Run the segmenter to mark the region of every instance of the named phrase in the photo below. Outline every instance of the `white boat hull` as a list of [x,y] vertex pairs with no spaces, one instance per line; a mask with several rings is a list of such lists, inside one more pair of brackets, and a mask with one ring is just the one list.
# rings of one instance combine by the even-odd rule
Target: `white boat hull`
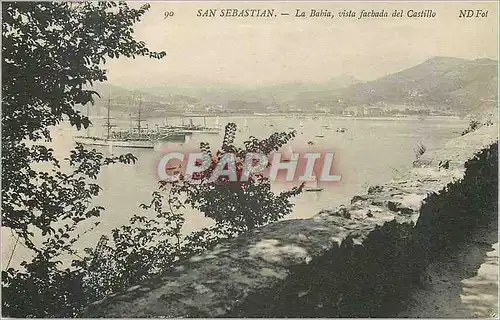
[[158,142],[185,142],[190,133],[182,132],[184,133],[167,133],[162,135],[155,139]]
[[104,146],[109,146],[123,148],[137,148],[154,149],[154,142],[149,140],[139,140],[131,139],[127,140],[111,139],[107,139],[88,137],[75,137],[75,142],[80,143],[85,145]]
[[178,126],[176,127],[170,127],[166,129],[168,130],[177,131],[177,133],[186,134],[184,135],[195,134],[208,134],[219,135],[222,129],[218,128],[209,128],[211,127],[205,128],[191,128],[184,126]]
[[189,130],[188,128],[187,132],[191,133],[202,134],[206,134],[219,135],[220,131],[216,130]]
[[319,192],[323,190],[325,188],[318,188],[320,187],[312,188],[307,188],[306,186],[303,190],[306,192]]

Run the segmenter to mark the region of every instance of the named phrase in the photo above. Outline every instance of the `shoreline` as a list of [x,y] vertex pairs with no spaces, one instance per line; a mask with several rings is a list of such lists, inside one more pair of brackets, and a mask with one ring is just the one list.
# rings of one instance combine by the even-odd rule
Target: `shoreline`
[[[167,118],[170,119],[195,118],[243,118],[269,118],[287,120],[319,120],[327,118],[329,119],[344,120],[371,120],[380,121],[401,120],[405,120],[409,121],[414,120],[424,121],[429,120],[443,120],[443,119],[468,121],[466,117],[447,115],[433,115],[422,118],[418,116],[409,115],[395,116],[374,116],[360,117],[356,116],[350,117],[338,115],[322,114],[302,114],[298,115],[292,114],[280,114],[274,113],[258,115],[252,114],[245,114],[208,114],[207,115],[201,114],[168,115],[163,117],[161,116],[148,116],[144,117],[144,120],[155,120]],[[125,120],[134,119],[134,116],[130,117],[128,114],[122,113],[124,114],[116,114],[114,119]],[[90,117],[91,120],[105,120],[105,117]],[[313,117],[317,117],[317,119],[309,119]]]
[[[474,132],[449,140],[444,147],[424,154],[422,163],[415,165],[405,175],[381,185],[372,185],[367,192],[353,197],[350,203],[321,211],[311,218],[275,222],[222,243],[213,249],[193,257],[162,275],[160,282],[145,281],[125,291],[117,292],[88,306],[83,316],[90,317],[267,317],[322,317],[361,318],[374,317],[387,318],[395,316],[408,306],[404,304],[432,263],[439,263],[439,258],[450,253],[456,254],[456,246],[471,239],[462,227],[478,227],[493,216],[490,188],[497,187],[497,181],[488,174],[496,167],[498,138],[496,127],[479,128]],[[470,196],[477,193],[484,194],[487,200],[478,207],[475,198]],[[440,168],[441,159],[452,159],[447,168]],[[439,313],[432,309],[428,312],[433,316]],[[472,214],[463,215],[463,210]]]

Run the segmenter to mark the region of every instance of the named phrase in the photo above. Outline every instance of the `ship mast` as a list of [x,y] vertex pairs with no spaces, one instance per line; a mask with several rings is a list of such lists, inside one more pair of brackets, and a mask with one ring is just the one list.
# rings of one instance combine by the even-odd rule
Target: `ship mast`
[[[87,118],[90,122],[89,114],[90,116],[90,104],[87,104]],[[90,126],[88,126],[86,130],[86,136],[89,137],[89,132]]]
[[108,141],[110,137],[110,129],[115,126],[110,123],[111,118],[110,115],[110,110],[111,106],[110,101],[110,96],[108,96],[108,100],[107,115],[107,121],[105,125],[105,126],[107,129],[107,137]]
[[107,139],[111,138],[110,137],[110,130],[111,126],[110,121],[110,97],[108,97],[108,101],[107,116]]
[[138,128],[139,136],[141,136],[141,110],[142,100],[143,99],[139,98],[139,102],[138,119]]
[[141,119],[142,105],[142,100],[143,99],[139,98],[139,106],[137,120],[137,128],[139,137],[143,136],[142,135],[142,131],[141,122],[146,120]]

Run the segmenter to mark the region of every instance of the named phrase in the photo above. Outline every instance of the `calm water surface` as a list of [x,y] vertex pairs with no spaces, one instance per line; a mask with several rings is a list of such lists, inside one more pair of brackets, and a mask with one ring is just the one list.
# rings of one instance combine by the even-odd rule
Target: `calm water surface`
[[[347,201],[354,195],[365,192],[369,186],[384,183],[410,168],[415,156],[413,150],[417,143],[423,143],[428,150],[438,148],[451,138],[459,136],[461,131],[467,127],[467,122],[456,118],[432,117],[423,120],[414,118],[374,118],[308,117],[301,119],[267,116],[269,117],[220,117],[219,122],[222,126],[229,122],[235,122],[241,130],[237,135],[236,142],[240,143],[252,135],[262,139],[277,131],[289,131],[291,127],[297,130],[297,137],[291,142],[294,150],[308,148],[307,141],[313,141],[316,149],[335,152],[336,156],[335,172],[342,176],[341,182],[331,185],[324,185],[323,192],[305,192],[294,199],[295,207],[293,213],[284,219],[296,219],[309,218],[325,208],[330,208]],[[106,208],[101,217],[101,224],[93,231],[86,234],[76,243],[78,252],[85,247],[95,246],[102,234],[109,234],[112,229],[124,224],[135,214],[144,214],[137,206],[151,201],[151,193],[156,190],[158,183],[156,170],[158,161],[163,155],[162,150],[132,149],[114,148],[113,153],[118,154],[131,152],[139,159],[135,165],[114,165],[103,169],[98,181],[103,190],[94,203]],[[66,157],[73,146],[73,135],[81,134],[70,128],[58,128],[53,131],[55,153],[61,157]],[[196,148],[201,141],[209,142],[213,149],[220,147],[223,133],[219,136],[213,135],[194,134],[188,143],[164,146],[179,148]],[[192,210],[185,210],[186,222],[184,232],[189,232],[210,225],[210,220],[203,217],[202,213]],[[4,259],[10,255],[12,244],[12,237],[4,232],[2,238],[6,241],[2,250]],[[90,130],[90,135],[102,135],[103,119],[94,119],[94,125]],[[22,259],[24,249],[18,245],[13,260],[13,264]],[[164,119],[148,119],[149,128],[163,123]],[[129,121],[117,121],[118,126],[129,127]],[[349,129],[344,133],[334,132],[339,126]],[[212,125],[216,123],[216,118],[206,118],[207,124]],[[272,187],[277,191],[282,190],[285,186],[277,184]],[[169,124],[180,123],[180,119],[169,119]],[[195,118],[194,122],[201,124],[203,120]],[[102,148],[103,153],[109,153],[108,148]],[[89,226],[81,226],[83,231]]]

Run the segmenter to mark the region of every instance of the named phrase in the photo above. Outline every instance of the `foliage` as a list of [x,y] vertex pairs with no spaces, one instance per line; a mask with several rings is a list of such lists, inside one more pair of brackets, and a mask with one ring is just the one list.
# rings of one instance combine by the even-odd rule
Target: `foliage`
[[[108,58],[144,56],[161,59],[166,53],[150,52],[144,43],[134,39],[132,26],[148,11],[148,4],[133,10],[124,3],[61,3],[50,2],[30,3],[2,3],[2,46],[4,59],[2,63],[2,226],[9,228],[18,236],[18,241],[33,252],[32,260],[23,262],[19,271],[9,266],[2,273],[2,308],[4,315],[12,317],[70,317],[79,315],[83,307],[90,302],[164,272],[179,260],[208,248],[222,239],[278,219],[292,210],[288,198],[300,191],[300,187],[276,196],[270,191],[270,182],[256,177],[244,186],[216,185],[204,182],[202,191],[195,192],[194,186],[180,183],[174,186],[161,185],[161,191],[170,189],[168,199],[164,199],[161,192],[155,192],[151,204],[141,206],[155,215],[134,215],[129,224],[113,230],[110,241],[103,240],[96,249],[86,249],[86,255],[72,261],[71,268],[62,269],[62,254],[78,254],[71,248],[79,238],[75,231],[85,221],[99,217],[104,208],[91,206],[91,200],[102,190],[95,182],[102,168],[113,163],[133,163],[137,159],[131,154],[108,158],[94,150],[87,150],[79,144],[63,162],[45,144],[51,141],[50,129],[64,121],[79,129],[86,128],[91,124],[88,118],[76,110],[76,106],[94,102],[93,96],[99,94],[86,88],[94,83],[106,81],[106,72],[102,67]],[[237,150],[241,154],[258,150],[269,152],[292,138],[293,134],[275,134],[263,141],[252,138],[243,149],[232,146],[236,126],[231,125],[227,130],[223,151]],[[197,208],[216,221],[216,226],[181,237],[184,218],[177,210],[187,204]],[[236,209],[230,209],[229,192],[237,192],[239,197]],[[180,194],[187,195],[185,202],[180,201]],[[209,205],[204,199],[214,199]]]
[[482,126],[481,122],[475,119],[471,119],[469,123],[469,124],[468,128],[463,131],[461,135],[464,135],[468,133],[472,132],[476,130]]
[[[274,133],[266,139],[260,140],[253,136],[244,142],[244,148],[235,146],[234,141],[237,128],[234,123],[229,123],[226,127],[222,146],[213,157],[209,145],[203,142],[200,147],[206,159],[211,162],[209,168],[203,171],[197,178],[197,182],[193,183],[184,179],[172,185],[173,194],[187,193],[187,199],[186,204],[204,213],[206,217],[213,219],[218,233],[227,236],[231,236],[278,220],[291,212],[293,205],[289,202],[291,197],[299,194],[302,190],[303,185],[282,192],[276,195],[271,190],[271,180],[261,174],[254,173],[249,176],[247,181],[240,181],[246,156],[250,153],[260,153],[266,155],[278,150],[289,142],[295,135],[296,131],[288,132]],[[230,181],[228,176],[220,176],[215,182],[210,178],[216,169],[223,156],[232,153],[235,157],[235,170],[238,181]],[[164,181],[164,185],[169,183]]]
[[398,223],[394,220],[374,228],[363,240],[363,245],[355,245],[353,236],[348,236],[340,243],[332,243],[330,249],[310,262],[296,265],[290,268],[290,276],[268,290],[253,293],[229,313],[228,317],[271,318],[307,317],[322,318],[371,318],[392,316],[401,302],[410,291],[412,279],[411,274],[416,268],[413,263],[411,234],[413,227],[413,223]]
[[151,278],[168,269],[177,261],[183,257],[184,251],[182,245],[181,229],[184,222],[184,216],[175,210],[182,206],[178,199],[170,196],[167,200],[168,209],[164,210],[165,200],[163,195],[159,192],[154,192],[150,205],[140,205],[143,209],[152,211],[155,215],[151,218],[147,216],[134,215],[130,220],[130,224],[112,230],[111,244],[105,243],[100,247],[93,249],[86,249],[87,255],[84,261],[77,262],[88,270],[83,279],[83,292],[89,301],[96,301],[110,294],[124,289],[147,279]]
[[[33,252],[33,260],[22,262],[20,271],[8,266],[2,273],[2,314],[12,317],[76,317],[88,303],[157,275],[173,266],[176,262],[212,246],[223,239],[279,219],[290,212],[292,207],[289,198],[301,191],[300,187],[274,195],[270,188],[270,181],[253,175],[247,183],[234,185],[202,179],[199,186],[182,182],[173,185],[161,184],[159,191],[154,193],[151,203],[141,207],[154,215],[134,215],[129,224],[113,230],[110,240],[102,238],[97,248],[87,249],[84,256],[74,260],[70,268],[62,269],[61,255],[65,254],[78,255],[71,247],[80,239],[76,230],[86,221],[99,218],[104,208],[91,206],[92,200],[102,189],[95,183],[102,168],[113,163],[133,163],[137,159],[131,154],[105,158],[100,152],[79,145],[61,162],[45,144],[51,141],[50,129],[64,121],[79,129],[88,127],[92,123],[74,107],[94,102],[93,97],[99,93],[85,88],[106,80],[106,70],[102,69],[107,59],[142,56],[159,59],[165,56],[164,52],[151,52],[143,42],[133,39],[133,26],[149,9],[148,4],[134,10],[125,3],[102,2],[92,3],[41,2],[37,3],[11,2],[2,4],[2,69],[2,224],[18,236],[18,241]],[[245,149],[233,146],[236,125],[231,124],[227,127],[222,149],[217,155],[232,151],[243,157],[249,152],[271,153],[293,138],[295,133],[276,133],[261,141],[253,137],[245,143]],[[188,204],[216,221],[216,225],[182,237],[183,215],[177,210]],[[201,148],[209,154],[209,145],[202,144]],[[168,200],[162,195],[168,190]]]
[[[262,140],[252,137],[244,143],[245,148],[236,147],[233,143],[237,125],[231,123],[226,126],[224,141],[221,149],[217,153],[217,157],[211,158],[211,166],[199,174],[196,184],[185,178],[175,183],[160,181],[160,190],[153,193],[153,199],[149,205],[142,205],[143,209],[152,210],[154,219],[143,216],[134,216],[129,225],[113,230],[112,242],[99,250],[88,250],[89,256],[85,265],[91,265],[91,270],[84,280],[85,294],[95,300],[99,299],[113,292],[119,291],[169,270],[176,262],[211,248],[222,240],[277,220],[290,213],[293,206],[290,202],[291,197],[300,193],[303,185],[276,195],[271,191],[269,179],[257,174],[251,175],[247,182],[229,182],[225,176],[211,182],[210,177],[218,162],[225,153],[237,153],[237,171],[241,175],[242,161],[247,153],[260,152],[267,154],[281,147],[294,137],[295,133],[274,133],[269,138]],[[185,219],[178,210],[187,206],[197,209],[216,222],[214,226],[193,232],[184,237],[181,232]],[[200,147],[206,156],[211,157],[209,144],[201,143]],[[168,199],[163,196],[163,192],[168,192]]]
[[462,179],[451,182],[443,189],[436,193],[429,194],[421,208],[417,228],[420,234],[422,251],[427,253],[430,260],[442,253],[447,253],[454,249],[469,236],[471,231],[476,227],[482,224],[498,220],[498,142],[495,143],[477,153],[465,163],[465,173]]
[[476,119],[471,119],[469,123],[469,124],[468,128],[463,131],[461,135],[463,135],[462,136],[475,131],[483,126],[490,126],[494,124],[492,120],[490,119],[484,120],[486,121],[482,122]]
[[414,149],[414,153],[417,160],[419,160],[422,155],[424,154],[427,149],[425,145],[421,143],[418,143]]
[[[396,317],[400,310],[406,307],[415,284],[419,284],[429,264],[437,258],[449,257],[453,250],[461,247],[474,229],[498,221],[498,141],[478,153],[465,164],[465,174],[463,178],[450,183],[440,191],[428,194],[420,210],[420,215],[416,224],[393,220],[376,227],[364,237],[361,245],[355,244],[352,236],[347,236],[340,244],[334,243],[329,250],[306,264],[301,264],[291,267],[289,276],[277,285],[266,290],[262,290],[252,293],[226,315],[227,317],[270,318],[306,317],[347,318],[369,318]],[[373,194],[381,191],[380,186],[370,187],[369,194]],[[484,249],[484,255],[490,246]]]
[[[94,102],[93,97],[97,93],[86,88],[94,83],[106,81],[106,71],[102,67],[108,58],[144,56],[161,59],[166,53],[151,52],[143,42],[134,39],[132,26],[148,11],[148,4],[134,10],[125,3],[5,2],[2,6],[2,226],[9,228],[18,236],[20,243],[33,251],[33,259],[22,264],[23,270],[8,269],[2,272],[3,314],[13,317],[73,316],[84,301],[79,291],[83,270],[59,270],[61,253],[73,253],[71,246],[78,238],[74,233],[81,222],[99,216],[104,208],[90,206],[90,200],[99,193],[100,187],[94,183],[102,167],[116,162],[131,163],[136,159],[130,154],[109,158],[94,150],[89,151],[78,145],[63,163],[58,160],[51,149],[43,145],[51,140],[50,129],[66,120],[78,129],[86,128],[91,124],[88,118],[76,110],[76,106]],[[41,170],[41,165],[50,170]]]

